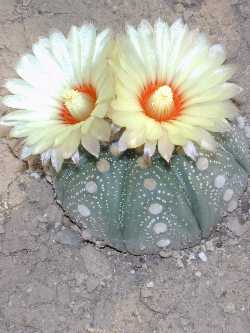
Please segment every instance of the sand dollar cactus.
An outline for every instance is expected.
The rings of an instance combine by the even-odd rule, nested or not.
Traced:
[[[106,244],[122,251],[128,251],[134,254],[156,253],[165,248],[179,249],[198,244],[203,237],[208,237],[214,227],[220,220],[222,212],[235,205],[246,186],[249,169],[249,161],[247,157],[247,145],[243,134],[235,126],[230,134],[218,135],[218,148],[215,154],[201,150],[195,162],[180,152],[173,157],[171,164],[167,165],[159,155],[153,156],[151,166],[139,155],[132,150],[120,156],[114,156],[108,148],[103,150],[98,161],[85,152],[80,152],[80,164],[78,168],[71,163],[65,163],[55,182],[57,196],[69,217],[81,228],[91,241],[101,241]]]

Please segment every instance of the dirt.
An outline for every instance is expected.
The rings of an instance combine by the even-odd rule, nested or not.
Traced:
[[[0,333],[129,333],[250,333],[250,223],[249,219],[250,197],[250,188],[245,193],[238,208],[225,218],[224,222],[214,233],[210,240],[193,249],[179,252],[162,252],[161,256],[144,256],[138,257],[120,253],[108,248],[96,247],[82,239],[78,229],[65,216],[55,200],[52,188],[43,174],[27,168],[15,155],[15,142],[3,138],[0,142],[1,163],[0,168]],[[193,27],[197,26],[208,34],[213,42],[219,41],[226,46],[229,60],[239,64],[236,80],[245,90],[237,99],[243,116],[249,117],[250,89],[250,64],[249,59],[250,37],[250,3],[246,0],[189,0],[185,1],[143,0],[84,0],[0,0],[0,83],[1,87],[6,78],[15,77],[13,67],[21,54],[27,51],[38,38],[56,29],[67,32],[71,25],[91,21],[100,27],[111,26],[116,31],[122,31],[125,22],[138,23],[143,17],[153,21],[160,16],[172,21],[181,15]],[[0,95],[6,94],[4,88],[0,88]],[[1,105],[0,114],[7,110]],[[0,128],[2,135],[7,131]]]

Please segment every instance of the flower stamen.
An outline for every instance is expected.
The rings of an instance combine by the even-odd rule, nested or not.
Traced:
[[[140,99],[140,103],[142,107],[145,114],[150,117],[159,122],[168,121],[175,119],[180,115],[182,108],[184,102],[182,96],[171,85],[161,84],[157,82],[156,83],[152,83],[147,86],[142,93]]]
[[[96,99],[96,93],[94,89],[90,86],[81,86],[74,89],[66,89],[62,95],[63,101],[62,108],[60,114],[62,119],[65,124],[74,124],[78,123],[87,119],[93,110],[95,105]]]

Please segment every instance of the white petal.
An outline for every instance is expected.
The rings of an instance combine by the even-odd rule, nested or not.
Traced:
[[[158,141],[158,150],[160,155],[168,162],[169,162],[172,156],[172,154],[174,150],[174,146],[170,141],[167,133],[165,131]]]
[[[156,148],[156,143],[145,143],[144,148],[144,155],[148,157],[152,157],[154,155]]]
[[[84,135],[86,136],[82,136],[81,142],[83,147],[91,154],[98,158],[100,153],[100,145],[99,141],[95,138],[89,135]]]
[[[99,140],[104,141],[109,141],[111,133],[111,131],[110,124],[106,121],[104,119],[100,119],[96,118],[93,122],[92,124],[89,132],[91,136],[92,136]]]
[[[72,156],[71,158],[73,162],[77,165],[79,165],[80,159],[80,155],[78,149]]]
[[[197,149],[196,148],[192,141],[187,141],[187,142],[183,147],[183,149],[186,155],[191,158],[191,159],[196,160],[196,159],[198,155]]]
[[[51,153],[51,161],[52,165],[58,173],[60,171],[64,161],[64,159],[62,155],[61,151],[57,150],[58,149],[53,149]]]

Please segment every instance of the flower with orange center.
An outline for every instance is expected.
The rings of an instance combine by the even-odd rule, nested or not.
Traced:
[[[61,32],[52,33],[48,38],[43,38],[33,45],[33,54],[24,55],[16,68],[20,79],[9,80],[6,84],[6,88],[13,94],[3,98],[3,103],[9,107],[19,109],[18,111],[8,113],[1,119],[1,123],[14,127],[10,132],[13,137],[24,138],[23,158],[33,154],[40,154],[43,162],[51,161],[56,170],[60,170],[64,159],[71,158],[76,164],[79,160],[79,154],[78,149],[80,144],[93,155],[98,157],[100,149],[100,141],[108,141],[110,136],[110,124],[105,119],[113,94],[113,85],[107,61],[112,48],[112,41],[109,29],[97,34],[94,25],[85,25],[80,28],[72,27],[67,39]]]
[[[181,146],[187,155],[193,158],[197,155],[196,146],[212,151],[216,149],[216,143],[210,132],[222,132],[230,129],[230,123],[225,119],[232,119],[237,110],[230,99],[240,92],[240,87],[233,83],[225,81],[231,78],[234,72],[234,66],[225,64],[225,52],[220,45],[210,45],[205,36],[197,31],[190,31],[187,25],[178,20],[171,26],[159,19],[153,28],[147,21],[143,21],[136,30],[133,26],[128,26],[126,35],[120,37],[117,41],[112,63],[116,79],[116,98],[112,103],[112,110],[109,114],[115,124],[125,128],[119,142],[120,151],[144,145],[144,153],[152,157],[157,146],[160,154],[166,161],[170,161],[175,146]]]

